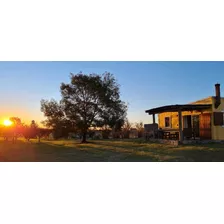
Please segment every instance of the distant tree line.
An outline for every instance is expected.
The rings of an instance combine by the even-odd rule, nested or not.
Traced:
[[[50,136],[54,139],[65,138],[81,138],[82,136],[77,132],[73,132],[73,130],[65,129],[67,128],[61,129],[56,129],[42,128],[38,127],[38,126],[34,120],[28,125],[22,123],[20,118],[14,117],[9,119],[14,123],[10,126],[0,126],[0,134],[4,139],[6,141],[12,141],[16,142],[19,137],[22,137],[29,141],[32,139],[37,139],[39,143],[42,137],[49,140]],[[135,130],[137,133],[137,137],[139,138],[143,137],[144,129],[142,121],[135,124],[131,123],[126,119],[124,123],[120,129],[112,129],[109,127],[105,127],[100,129],[101,134],[103,139],[116,138],[129,138],[132,131]],[[87,136],[90,138],[101,138],[96,135],[96,130],[92,129],[88,129]]]
[[[21,122],[21,119],[17,117],[12,117],[9,119],[12,123],[12,125],[8,126],[0,126],[0,136],[2,136],[6,142],[7,141],[12,140],[14,143],[19,137],[23,137],[28,141],[30,141],[30,139],[38,139],[39,143],[41,138],[48,138],[50,134],[52,131],[52,129],[41,128],[39,127],[38,126],[34,120],[32,121],[30,125],[27,125]]]

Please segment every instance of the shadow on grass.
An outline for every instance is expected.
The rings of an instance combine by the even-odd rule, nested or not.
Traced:
[[[205,145],[194,145],[184,146],[180,146],[174,149],[170,150],[173,155],[178,157],[181,158],[176,161],[189,162],[224,162],[224,145],[218,144],[207,144]]]
[[[151,161],[157,161],[157,159],[152,156],[148,155],[142,155],[137,153],[130,149],[128,150],[120,147],[112,146],[104,146],[96,144],[92,142],[87,144],[81,144],[77,143],[65,145],[63,144],[55,144],[44,142],[37,145],[36,149],[36,153],[40,155],[53,154],[57,161],[66,161],[89,162],[118,162]]]
[[[9,161],[40,162],[151,162],[155,161],[178,162],[224,162],[224,145],[218,144],[196,145],[171,146],[169,145],[154,143],[136,142],[132,140],[126,141],[109,140],[93,141],[87,144],[80,144],[80,142],[72,141],[43,141],[39,144],[35,139],[30,143],[23,141],[19,141],[16,143],[8,143],[0,141],[0,161],[6,162]]]
[[[150,153],[150,155],[158,161],[175,162],[224,162],[224,144],[209,144],[201,145],[203,144],[191,145],[186,145],[174,146],[156,143],[147,143],[143,141],[138,141],[130,140],[128,141],[104,141],[96,142],[95,145],[100,145],[106,147],[116,147],[120,149],[127,150],[133,150],[133,153],[137,153],[144,154]]]

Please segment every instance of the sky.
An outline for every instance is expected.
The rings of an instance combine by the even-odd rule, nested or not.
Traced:
[[[173,104],[183,104],[192,102],[210,96],[215,95],[215,90],[214,86],[217,82],[221,84],[221,93],[224,97],[224,62],[0,62],[0,122],[12,116],[20,117],[24,122],[28,123],[32,120],[39,122],[45,119],[40,110],[40,99],[53,99],[60,100],[60,84],[63,82],[68,83],[70,79],[70,73],[78,74],[81,70],[84,74],[95,73],[101,74],[106,71],[114,74],[120,86],[121,94],[121,99],[129,104],[128,117],[131,122],[137,122],[142,121],[149,124],[153,118],[145,113],[145,110],[161,106]]]

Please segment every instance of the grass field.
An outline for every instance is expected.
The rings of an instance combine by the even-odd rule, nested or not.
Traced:
[[[36,139],[29,142],[19,139],[17,143],[7,142],[0,140],[0,161],[5,162],[35,162],[33,161],[40,162],[158,162],[162,161],[169,162],[212,162],[219,162],[224,161],[224,145],[218,144],[197,145],[181,146],[173,146],[154,143],[148,143],[138,140],[102,140],[92,141],[88,144],[79,144],[79,142],[70,140],[50,141],[43,141],[39,144]]]

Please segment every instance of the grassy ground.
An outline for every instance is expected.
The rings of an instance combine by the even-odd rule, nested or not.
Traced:
[[[148,143],[138,140],[109,140],[93,141],[88,144],[79,144],[79,142],[66,140],[64,141],[43,141],[39,143],[35,140],[33,140],[29,143],[19,139],[17,143],[5,142],[0,139],[0,161],[18,161],[31,162],[35,161],[40,162],[108,162],[152,162],[162,161],[171,162],[179,161],[184,162],[207,162],[224,161],[224,145],[218,144],[199,145],[181,146],[173,146],[154,143]]]

